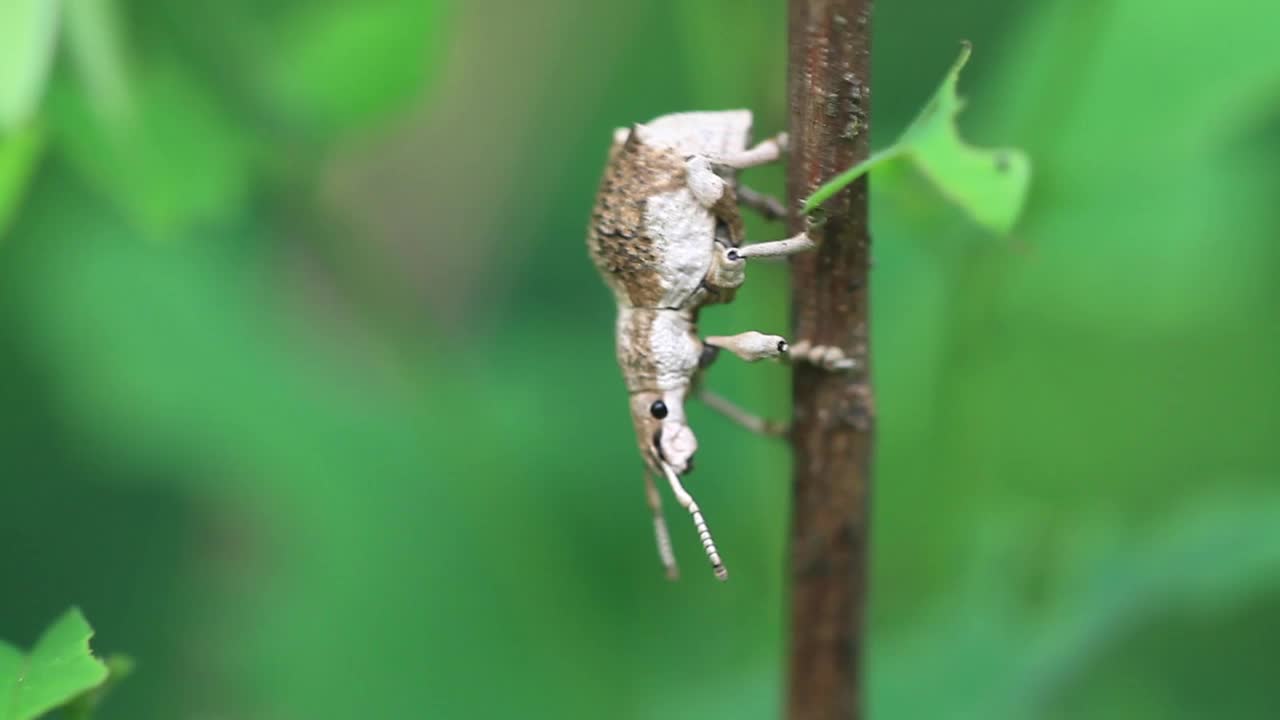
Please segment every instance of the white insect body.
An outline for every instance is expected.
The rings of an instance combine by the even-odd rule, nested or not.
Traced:
[[[776,161],[786,148],[785,134],[749,147],[752,115],[746,110],[668,114],[645,124],[617,130],[587,235],[590,254],[617,301],[616,353],[630,396],[630,408],[639,448],[646,464],[645,482],[660,556],[670,578],[679,575],[652,475],[665,476],[679,504],[689,512],[718,579],[728,576],[700,509],[680,480],[691,469],[698,444],[685,415],[684,402],[695,390],[699,374],[722,347],[749,361],[786,354],[788,345],[780,336],[751,332],[725,337],[698,338],[696,323],[701,307],[731,300],[744,279],[746,257],[787,255],[814,247],[807,235],[743,247],[739,201],[778,216],[777,204],[737,185],[736,170]],[[753,429],[766,429],[768,425],[705,391],[697,392],[708,404]]]
[[[670,578],[678,574],[653,475],[666,478],[679,504],[689,512],[718,579],[729,577],[699,507],[680,480],[691,469],[698,442],[685,416],[685,403],[700,372],[722,346],[751,361],[780,355],[788,349],[781,337],[752,332],[704,341],[698,337],[698,312],[704,305],[730,301],[743,280],[747,256],[776,254],[781,242],[789,253],[813,247],[804,234],[790,240],[740,248],[742,229],[735,171],[779,159],[786,144],[786,135],[750,147],[751,115],[746,109],[712,113],[680,113],[616,131],[588,233],[589,252],[617,300],[617,357],[631,397],[631,416],[646,467],[645,488],[653,514],[659,554]],[[752,419],[720,400],[715,405],[749,424]]]

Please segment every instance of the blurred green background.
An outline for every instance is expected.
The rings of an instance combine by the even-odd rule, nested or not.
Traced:
[[[752,438],[698,406],[691,413],[703,447],[692,483],[734,575],[726,586],[704,572],[693,530],[667,505],[686,578],[666,584],[656,560],[623,388],[612,357],[612,303],[585,255],[584,229],[612,127],[677,110],[751,107],[761,137],[786,122],[784,2],[305,0],[2,0],[0,25],[0,637],[25,646],[69,604],[79,604],[98,631],[95,647],[136,656],[139,669],[104,706],[102,718],[772,718],[781,704],[788,460],[782,445]],[[881,1],[875,20],[875,145],[890,142],[926,100],[966,38],[976,50],[961,82],[963,131],[978,144],[1023,146],[1036,164],[1028,211],[1011,239],[986,236],[916,176],[875,177],[875,350],[879,412],[870,657],[873,718],[1275,718],[1280,710],[1280,230],[1280,4],[1143,0]],[[704,314],[704,332],[786,331],[786,270],[759,265],[736,303]],[[708,384],[773,417],[787,413],[786,370],[721,361]],[[780,171],[752,170],[751,184],[781,193]],[[781,230],[750,220],[756,241]]]

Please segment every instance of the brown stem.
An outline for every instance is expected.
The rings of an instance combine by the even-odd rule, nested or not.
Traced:
[[[874,407],[870,381],[868,283],[870,260],[867,180],[863,178],[825,204],[825,222],[811,231],[820,248],[792,260],[793,339],[842,348],[857,364],[852,372],[835,373],[799,364],[793,382],[795,420],[791,436],[795,458],[790,557],[791,598],[789,691],[787,717],[793,720],[843,720],[862,717],[861,663],[867,594],[868,518]],[[869,155],[871,0],[789,0],[789,73],[791,159],[788,175],[788,204],[794,209],[825,180]],[[793,233],[803,229],[803,219],[792,217]]]

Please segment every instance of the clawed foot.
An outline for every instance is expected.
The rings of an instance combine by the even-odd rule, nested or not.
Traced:
[[[856,360],[849,358],[841,348],[835,346],[815,345],[807,341],[798,341],[790,347],[789,356],[793,362],[805,362],[830,371],[845,371],[854,369],[858,366]]]

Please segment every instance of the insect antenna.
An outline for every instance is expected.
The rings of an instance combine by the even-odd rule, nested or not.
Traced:
[[[722,561],[705,520],[697,504],[682,484],[678,476],[670,465],[663,463],[662,468],[679,503],[691,514],[695,527],[708,558],[712,565],[714,574],[719,581],[727,581],[728,573]]]

